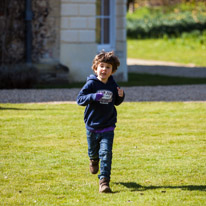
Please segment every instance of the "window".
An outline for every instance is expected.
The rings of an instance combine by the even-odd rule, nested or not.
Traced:
[[[103,49],[106,51],[106,50],[110,50],[114,49],[114,44],[115,40],[114,35],[115,37],[115,26],[114,22],[115,12],[115,1],[113,0],[97,0],[96,3],[96,41],[98,45],[98,49],[99,51]]]
[[[6,0],[1,0],[0,3],[0,16],[5,16],[8,11],[7,12],[8,8],[7,9],[8,6],[8,2],[7,4]]]

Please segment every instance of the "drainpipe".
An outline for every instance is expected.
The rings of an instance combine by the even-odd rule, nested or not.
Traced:
[[[31,1],[33,0],[26,0],[26,10],[25,14],[26,28],[26,62],[27,64],[31,64],[32,62],[32,5]]]

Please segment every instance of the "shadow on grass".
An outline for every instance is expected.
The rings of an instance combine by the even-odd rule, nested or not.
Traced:
[[[36,111],[47,110],[49,109],[33,109],[19,108],[15,108],[5,107],[1,107],[0,105],[0,110],[10,110],[23,111],[23,110],[27,111],[28,110],[29,111],[31,110]]]
[[[181,85],[206,84],[206,77],[201,78],[189,77],[170,76],[163,75],[157,74],[136,73],[134,73],[130,72],[129,74],[128,72],[128,82],[119,82],[117,83],[121,86],[159,86],[159,85],[163,86],[174,85]]]
[[[191,185],[175,186],[143,186],[134,182],[117,182],[114,184],[120,184],[130,189],[132,190],[130,191],[142,191],[158,189],[179,189],[192,191],[196,190],[201,191],[206,191],[206,186],[204,185]],[[161,192],[166,192],[164,191],[163,191]]]

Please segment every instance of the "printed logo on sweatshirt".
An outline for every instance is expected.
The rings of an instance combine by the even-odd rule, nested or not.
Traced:
[[[109,104],[107,103],[112,102],[113,93],[111,91],[107,90],[99,90],[96,92],[104,94],[103,95],[103,97],[99,100],[101,104]]]

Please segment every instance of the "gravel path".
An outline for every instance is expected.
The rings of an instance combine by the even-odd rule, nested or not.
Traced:
[[[205,78],[206,76],[206,67],[195,67],[197,66],[191,64],[187,64],[187,65],[170,62],[156,61],[147,60],[135,59],[127,59],[128,71],[131,72],[139,73],[156,74],[170,76],[189,77],[201,78]]]
[[[132,101],[206,101],[206,85],[186,85],[182,86],[150,86],[128,87],[123,87],[126,94],[125,101],[131,102]],[[22,89],[6,90],[0,90],[0,103],[26,103],[49,102],[62,102],[75,101],[77,96],[80,89],[74,88],[76,89],[30,89],[26,90]]]
[[[127,87],[123,87],[126,94],[125,101],[185,101],[206,101],[206,84],[204,85],[194,85],[172,86],[149,86]],[[10,90],[0,90],[0,103],[26,103],[49,102],[62,102],[75,101],[80,89],[74,89],[43,89],[39,90],[31,89],[26,90],[22,89]],[[195,67],[194,65],[182,65],[170,62],[153,61],[149,61],[134,59],[127,59],[128,71],[133,72],[142,73],[159,74],[175,76],[196,77],[206,77],[206,68]]]

